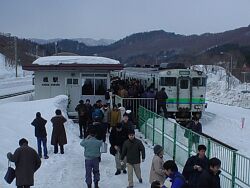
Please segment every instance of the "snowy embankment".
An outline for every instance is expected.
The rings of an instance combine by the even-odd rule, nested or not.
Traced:
[[[48,120],[46,125],[48,137],[47,138],[49,160],[42,159],[42,165],[35,175],[35,188],[67,188],[71,187],[84,188],[86,187],[85,180],[85,171],[83,149],[80,144],[78,125],[69,120],[65,125],[67,135],[68,143],[65,147],[65,154],[63,155],[53,153],[53,148],[50,144],[52,129],[52,125],[50,120],[54,115],[56,108],[62,109],[64,116],[67,104],[67,96],[59,96],[54,98],[42,100],[23,102],[13,102],[6,104],[0,104],[0,117],[1,121],[0,128],[0,135],[1,139],[0,146],[1,150],[0,161],[0,177],[3,177],[7,169],[7,158],[6,156],[7,152],[14,152],[18,145],[19,139],[23,137],[27,138],[30,146],[36,149],[36,139],[34,135],[34,128],[30,123],[35,117],[36,112],[40,111],[43,117]],[[100,187],[127,187],[127,174],[122,174],[116,177],[114,174],[116,170],[115,165],[114,157],[108,153],[102,155],[102,160],[100,164],[100,172],[101,174]],[[149,173],[153,154],[152,147],[145,144],[146,152],[146,161],[142,165],[142,172],[143,184],[139,184],[137,179],[134,176],[135,187],[142,188],[149,187]],[[0,182],[0,188],[10,188],[14,187],[15,183],[14,181],[10,186],[2,179]]]

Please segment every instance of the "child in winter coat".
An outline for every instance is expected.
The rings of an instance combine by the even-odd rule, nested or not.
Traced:
[[[163,184],[165,180],[166,176],[164,172],[163,165],[164,164],[163,157],[163,149],[160,145],[156,145],[154,148],[154,154],[155,154],[153,158],[150,173],[150,177],[149,182],[151,183],[156,180],[160,182],[160,184]]]

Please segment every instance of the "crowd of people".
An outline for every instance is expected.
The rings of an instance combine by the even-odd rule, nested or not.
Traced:
[[[141,170],[141,164],[145,159],[145,149],[141,140],[135,137],[135,123],[133,119],[132,111],[124,108],[121,104],[116,105],[114,104],[112,110],[108,104],[102,104],[101,100],[96,101],[94,105],[90,105],[90,100],[84,101],[81,99],[75,109],[77,111],[79,120],[79,137],[81,138],[80,145],[84,147],[85,167],[85,181],[88,188],[91,188],[93,184],[95,188],[99,188],[100,174],[99,164],[101,161],[101,153],[102,147],[105,147],[107,137],[110,144],[109,153],[114,156],[115,166],[114,175],[127,174],[128,178],[128,184],[127,188],[134,188],[133,172],[141,184],[143,182]],[[205,156],[206,146],[202,145],[198,145],[198,151],[197,155],[190,157],[187,161],[181,174],[174,160],[163,161],[164,149],[159,145],[154,146],[154,156],[152,162],[149,181],[152,188],[220,188],[220,184],[219,171],[221,163],[219,159],[215,158],[209,159]],[[34,184],[34,174],[41,164],[41,158],[48,159],[47,142],[47,133],[45,127],[47,122],[38,111],[35,118],[30,124],[35,127],[35,135],[37,138],[37,152],[32,148],[28,146],[28,141],[24,138],[19,141],[20,147],[16,149],[14,154],[8,152],[7,158],[16,164],[16,184],[18,188],[28,188]],[[53,127],[51,138],[51,143],[54,147],[54,153],[57,154],[60,148],[60,153],[64,155],[64,145],[67,144],[67,138],[64,123],[68,120],[62,115],[61,110],[57,109],[54,116],[51,120]],[[199,121],[195,119],[187,126],[194,131],[198,132],[202,130]],[[197,139],[194,138],[194,143],[198,143]]]

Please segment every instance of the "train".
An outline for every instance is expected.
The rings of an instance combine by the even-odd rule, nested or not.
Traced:
[[[140,81],[144,88],[153,87],[159,91],[164,87],[168,97],[166,101],[166,105],[168,112],[168,116],[175,118],[177,122],[186,122],[190,121],[194,117],[201,118],[203,112],[207,106],[206,101],[206,87],[207,77],[205,73],[199,70],[195,70],[191,68],[182,67],[178,66],[179,67],[163,67],[155,68],[127,67],[120,71],[116,71],[111,74],[114,76],[116,76],[122,79],[127,80],[135,79]]]

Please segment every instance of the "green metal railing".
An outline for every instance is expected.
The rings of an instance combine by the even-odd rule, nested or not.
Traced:
[[[196,151],[198,144],[202,144],[206,145],[207,149],[206,155],[210,158],[212,157],[216,157],[220,159],[222,163],[221,166],[222,173],[221,174],[221,188],[250,188],[250,158],[244,156],[240,154],[235,150],[225,146],[218,142],[207,137],[203,135],[200,135],[176,123],[162,117],[142,106],[138,106],[138,120],[140,131],[144,134],[146,138],[152,141],[153,145],[158,144],[162,146],[167,154],[171,157],[182,167],[184,167],[185,163],[189,156],[194,155]]]

